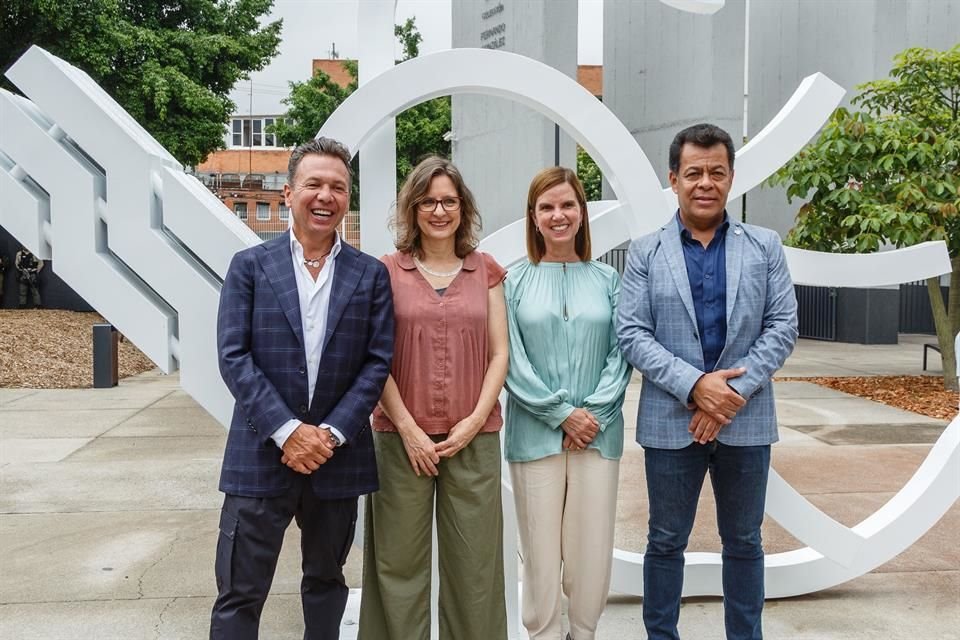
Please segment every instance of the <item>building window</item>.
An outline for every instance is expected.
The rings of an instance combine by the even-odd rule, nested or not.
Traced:
[[[246,221],[248,217],[247,208],[247,202],[234,202],[234,210],[236,214],[240,220]]]
[[[279,203],[279,219],[283,221],[289,221],[290,209],[283,203]]]
[[[272,133],[272,129],[275,123],[275,118],[264,118],[264,138],[265,146],[276,146],[276,137],[274,133]]]
[[[261,221],[265,221],[270,219],[270,207],[269,203],[261,202],[256,202],[256,219]]]
[[[276,117],[259,117],[245,118],[233,118],[231,122],[231,147],[273,147],[277,146],[276,137],[272,130],[276,122]]]

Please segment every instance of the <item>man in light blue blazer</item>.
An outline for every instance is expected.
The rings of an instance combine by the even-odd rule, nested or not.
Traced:
[[[644,558],[644,621],[650,640],[680,639],[677,629],[686,548],[705,474],[709,471],[716,501],[718,524],[722,545],[725,626],[728,639],[749,640],[762,638],[761,616],[764,598],[764,563],[761,534],[771,444],[779,439],[771,378],[792,351],[797,337],[796,299],[779,236],[772,231],[730,220],[724,207],[733,181],[734,149],[730,134],[715,126],[701,123],[678,132],[670,148],[670,182],[679,202],[678,214],[660,229],[631,243],[617,318],[618,342],[629,363],[644,375],[637,424],[637,441],[644,449],[650,515],[647,547]]]

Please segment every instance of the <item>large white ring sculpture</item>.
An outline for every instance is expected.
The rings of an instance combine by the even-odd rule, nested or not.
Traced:
[[[386,120],[413,105],[440,95],[478,92],[512,99],[557,121],[595,159],[621,201],[591,203],[591,237],[599,254],[662,225],[671,216],[675,200],[663,191],[646,156],[620,122],[586,90],[560,72],[531,59],[511,53],[469,49],[458,49],[420,57],[388,70],[356,90],[326,122],[318,135],[333,136],[355,149]],[[958,456],[959,422],[954,422],[941,437],[926,462],[898,495],[868,520],[851,530],[818,510],[772,470],[768,490],[767,513],[809,548],[767,556],[767,596],[784,597],[829,587],[859,575],[892,558],[927,531],[960,495]],[[842,97],[844,91],[819,73],[807,78],[774,120],[738,156],[732,198],[761,183],[809,140]],[[816,271],[820,258],[831,263],[831,269],[869,276],[870,284],[902,282],[938,275],[950,269],[944,243],[927,244],[869,257],[790,251],[790,269]],[[720,556],[716,553],[687,553],[684,595],[721,595]],[[524,258],[522,219],[488,236],[480,245],[508,266]],[[642,554],[615,550],[612,590],[633,594],[642,594]],[[940,498],[926,501],[908,500],[922,494]]]
[[[0,223],[40,257],[55,259],[56,272],[166,371],[181,366],[183,388],[225,425],[233,402],[216,372],[216,350],[209,331],[216,317],[216,293],[232,253],[259,240],[197,181],[183,174],[181,167],[84,73],[37,48],[30,49],[7,74],[34,102],[0,91]],[[672,208],[640,147],[608,109],[570,79],[545,65],[509,53],[462,49],[436,54],[396,66],[362,86],[331,118],[323,130],[356,147],[386,118],[413,104],[438,95],[471,91],[507,97],[521,102],[558,121],[597,160],[621,201],[591,204],[599,252],[661,225]],[[903,551],[934,524],[960,495],[960,421],[952,422],[908,484],[874,515],[849,530],[818,510],[772,472],[766,512],[809,547],[767,557],[767,594],[771,597],[791,596],[825,588],[865,573]],[[823,76],[811,76],[765,131],[738,154],[736,191],[754,186],[805,143],[840,98]],[[950,271],[944,243],[931,244],[870,256],[790,252],[791,271],[807,273],[809,284],[823,284],[816,263],[830,260],[832,273],[847,272],[846,285],[893,284]],[[687,564],[686,595],[719,595],[719,555],[690,553]],[[612,589],[627,593],[641,593],[640,555],[616,551]],[[522,243],[508,227],[486,239],[483,246],[507,265],[522,257]]]

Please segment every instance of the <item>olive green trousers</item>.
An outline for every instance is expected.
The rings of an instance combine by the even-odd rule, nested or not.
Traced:
[[[503,572],[500,441],[498,433],[479,433],[470,444],[451,458],[441,459],[438,477],[418,476],[413,471],[398,433],[374,432],[374,438],[381,489],[366,499],[363,579],[358,640],[429,640],[433,514],[436,509],[439,568],[439,640],[503,640],[507,638]],[[445,437],[431,436],[437,442]]]

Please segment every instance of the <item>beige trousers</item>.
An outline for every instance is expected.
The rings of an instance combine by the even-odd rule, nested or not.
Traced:
[[[561,639],[561,586],[569,601],[568,614],[573,640],[593,640],[608,595],[614,538],[619,461],[604,459],[594,448],[581,451],[566,452],[531,462],[510,463],[523,564],[522,619],[531,639]]]

